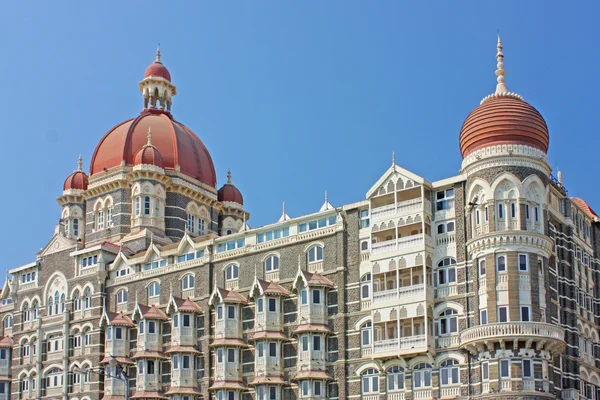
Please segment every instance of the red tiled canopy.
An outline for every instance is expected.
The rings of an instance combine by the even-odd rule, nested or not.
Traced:
[[[549,135],[547,126],[541,114],[532,106],[519,98],[508,96],[500,96],[487,99],[469,114],[462,125],[459,142],[461,154],[465,157],[474,151],[489,146],[507,144],[526,145],[547,152],[549,144]]]

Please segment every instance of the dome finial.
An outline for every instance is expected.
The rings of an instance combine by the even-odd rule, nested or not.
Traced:
[[[497,69],[495,73],[497,77],[497,85],[495,93],[498,94],[505,93],[509,93],[505,84],[505,79],[506,71],[504,68],[503,59],[504,57],[503,52],[503,48],[501,40],[499,33],[498,32],[497,53],[496,57],[497,59]]]
[[[147,142],[146,146],[152,146],[152,132],[151,127],[149,127],[147,137]]]
[[[82,170],[83,163],[82,156],[80,153],[78,160],[78,171],[82,171],[83,169]]]
[[[231,171],[232,170],[228,169],[227,179],[227,183],[230,184],[233,182],[231,180],[232,176]]]
[[[156,54],[156,59],[155,61],[160,63],[161,61],[160,57],[161,57],[160,47],[160,43],[159,42],[157,47]]]

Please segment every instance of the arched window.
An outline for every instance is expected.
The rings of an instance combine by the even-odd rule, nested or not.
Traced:
[[[182,289],[185,290],[193,289],[195,286],[195,280],[194,275],[190,274],[188,274],[184,276],[182,280]]]
[[[404,390],[404,369],[398,366],[394,366],[387,369],[387,390],[391,392]]]
[[[361,346],[363,347],[370,346],[372,342],[372,321],[368,321],[363,324],[362,324],[360,329],[361,333]]]
[[[144,196],[144,215],[147,216],[151,215],[151,203],[150,196]]]
[[[34,300],[32,304],[32,308],[33,320],[37,320],[38,318],[39,312],[38,314],[39,304],[37,300]]]
[[[449,359],[444,361],[440,365],[441,369],[440,367],[441,385],[443,386],[460,384],[460,377],[458,363],[455,359]]]
[[[195,233],[195,215],[191,214],[188,214],[188,216],[187,229],[189,233]]]
[[[238,279],[239,275],[239,269],[237,265],[236,264],[232,264],[227,267],[225,271],[225,279],[228,281]]]
[[[431,387],[431,365],[426,363],[422,363],[417,365],[413,368],[414,372],[413,373],[413,387],[416,388]]]
[[[459,332],[458,331],[458,320],[457,311],[452,309],[448,309],[441,313],[438,320],[439,332],[440,335],[447,335]]]
[[[456,259],[449,257],[442,259],[438,264],[437,278],[438,278],[437,285],[443,285],[457,282],[456,281],[456,269],[454,265],[456,264]]]
[[[323,261],[323,247],[319,245],[315,245],[311,247],[310,247],[307,252],[307,259],[308,263]]]
[[[61,299],[61,312],[65,312],[66,302],[66,297],[64,293],[61,296],[60,301]]]
[[[368,394],[379,393],[379,380],[378,371],[373,368],[367,368],[362,374],[362,394]]]
[[[268,272],[279,270],[279,257],[275,255],[272,255],[267,258],[264,263],[265,271]]]
[[[117,304],[123,304],[127,303],[128,299],[128,292],[124,289],[118,291],[116,296]]]
[[[53,309],[54,311],[53,304],[53,297],[51,296],[48,297],[48,301],[47,308],[48,306],[48,311],[47,311],[49,316],[53,315]]]
[[[57,290],[54,295],[54,314],[58,314],[59,313],[60,297],[59,293]]]
[[[3,321],[3,325],[5,329],[11,329],[13,326],[13,318],[11,314],[7,315]]]
[[[23,322],[28,322],[30,319],[30,314],[29,307],[27,303],[26,302],[23,306],[22,313],[22,318]]]
[[[160,284],[157,282],[153,282],[149,284],[148,289],[148,297],[156,297],[160,296]]]
[[[81,308],[81,300],[79,290],[75,290],[73,297],[73,310],[75,311],[79,311]]]
[[[368,251],[369,249],[369,245],[368,241],[364,241],[362,242],[361,243],[361,251]]]
[[[90,308],[91,306],[91,296],[90,289],[88,288],[86,288],[83,295],[83,308],[86,309]]]
[[[370,298],[371,273],[367,273],[361,277],[361,299],[366,299]]]
[[[447,266],[456,264],[456,260],[455,259],[451,257],[448,257],[443,259],[438,263],[438,267],[445,267]]]

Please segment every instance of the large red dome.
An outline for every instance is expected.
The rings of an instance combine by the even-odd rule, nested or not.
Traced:
[[[459,141],[460,149],[463,158],[474,151],[489,146],[507,144],[527,145],[538,149],[547,152],[549,144],[549,135],[547,126],[541,114],[532,106],[516,95],[493,95],[486,99],[468,115],[461,128]]]
[[[216,188],[216,178],[215,169],[210,154],[202,142],[192,131],[182,124],[174,120],[169,113],[156,109],[146,109],[136,118],[128,120],[111,129],[101,140],[96,148],[90,164],[90,176],[123,165],[134,166],[135,156],[147,143],[147,138],[149,127],[152,131],[152,144],[161,153],[165,170],[175,170],[178,164],[181,172],[215,188]]]

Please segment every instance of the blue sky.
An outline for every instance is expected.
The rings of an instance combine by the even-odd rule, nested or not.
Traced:
[[[3,270],[30,262],[51,237],[61,212],[54,199],[61,194],[63,181],[74,170],[80,152],[87,167],[98,140],[114,125],[139,113],[143,104],[137,86],[147,65],[153,61],[156,44],[161,42],[162,58],[178,88],[172,114],[196,132],[212,154],[220,184],[225,182],[228,167],[232,169],[234,183],[242,190],[253,227],[276,221],[280,215],[283,200],[291,217],[319,210],[326,189],[334,206],[359,201],[390,164],[393,149],[398,164],[432,181],[455,175],[461,167],[457,136],[465,116],[495,89],[496,30],[500,30],[504,46],[507,86],[540,110],[550,127],[550,166],[561,169],[570,195],[586,198],[593,207],[600,208],[597,171],[599,86],[600,52],[596,19],[600,3],[582,1],[569,8],[565,2],[482,2],[318,1],[176,2],[153,1],[53,2],[6,2],[1,19],[0,106],[3,116],[0,152],[0,166],[4,172],[4,194],[0,199],[4,215],[0,229]]]

